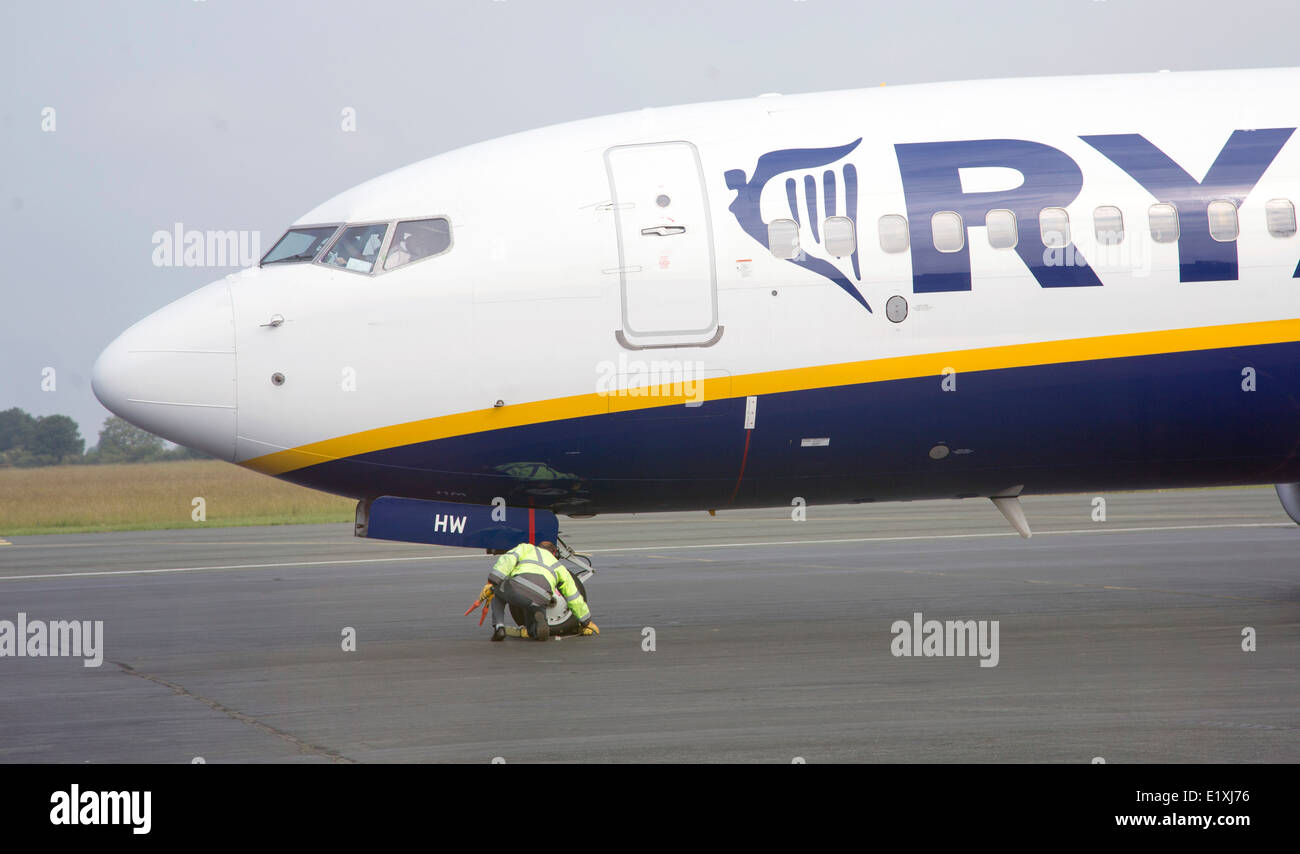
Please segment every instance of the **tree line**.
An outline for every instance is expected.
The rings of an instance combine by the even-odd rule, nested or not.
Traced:
[[[161,438],[134,426],[116,416],[108,417],[99,433],[97,445],[87,450],[76,421],[66,415],[34,416],[18,407],[0,411],[0,467],[30,467],[69,464],[124,463],[208,458],[206,454],[181,447],[168,448]]]

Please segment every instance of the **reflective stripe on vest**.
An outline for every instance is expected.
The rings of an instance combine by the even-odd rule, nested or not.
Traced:
[[[527,578],[535,573],[517,573],[506,580],[511,584],[526,588],[537,594],[538,598],[544,602],[553,599],[553,590],[545,589]]]

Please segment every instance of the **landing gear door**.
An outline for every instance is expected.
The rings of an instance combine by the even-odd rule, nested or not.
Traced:
[[[630,349],[708,346],[720,339],[713,244],[708,202],[698,153],[694,145],[685,141],[618,146],[606,150],[605,159],[610,182],[621,266],[616,270],[621,282],[621,327],[615,334],[621,344]]]

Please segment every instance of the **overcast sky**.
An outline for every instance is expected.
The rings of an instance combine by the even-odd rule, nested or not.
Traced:
[[[153,0],[75,2],[2,0],[0,230],[5,258],[0,271],[0,407],[74,416],[90,446],[107,414],[90,393],[89,370],[100,350],[130,323],[232,269],[154,266],[152,235],[182,222],[187,229],[260,231],[264,252],[287,224],[333,194],[381,173],[462,145],[551,123],[650,106],[915,82],[1009,76],[1300,65],[1296,0],[1064,0],[877,2],[865,0],[638,0],[435,0],[428,2]],[[342,110],[355,109],[356,132],[342,131]],[[55,368],[55,391],[42,391],[42,370]]]

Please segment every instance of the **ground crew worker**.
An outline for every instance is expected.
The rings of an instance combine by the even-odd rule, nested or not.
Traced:
[[[548,640],[550,633],[545,610],[555,602],[557,593],[565,598],[569,608],[578,621],[581,634],[596,634],[599,630],[591,620],[591,613],[569,571],[556,556],[554,543],[544,541],[538,544],[521,543],[500,556],[489,574],[489,580],[480,595],[480,601],[490,597],[493,626],[492,641],[503,641],[507,634],[504,619],[506,604],[514,604],[528,612],[527,626],[528,636],[538,640]]]

